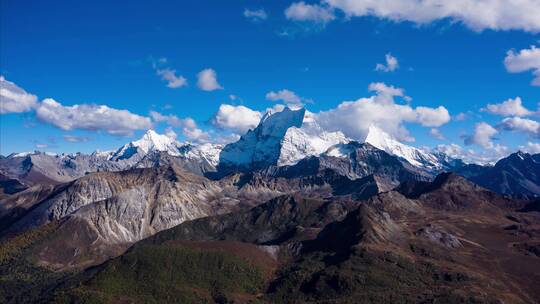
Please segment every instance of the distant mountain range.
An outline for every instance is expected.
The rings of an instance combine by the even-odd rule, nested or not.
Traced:
[[[215,179],[239,172],[271,171],[280,172],[292,169],[276,169],[296,166],[300,163],[305,164],[311,157],[321,158],[323,163],[340,162],[351,157],[350,151],[362,145],[344,136],[342,132],[327,132],[322,129],[305,109],[293,110],[286,108],[280,112],[268,112],[257,127],[243,135],[238,141],[226,145],[210,144],[183,144],[173,139],[150,130],[138,140],[129,143],[113,151],[104,152],[100,151],[87,155],[81,153],[57,155],[43,152],[23,153],[15,153],[0,159],[0,173],[7,178],[27,186],[43,183],[57,184],[70,181],[92,172],[111,171],[121,171],[134,168],[147,168],[173,164],[195,174]],[[425,179],[432,179],[441,172],[455,172],[495,192],[507,195],[532,197],[540,195],[539,180],[539,171],[540,154],[532,155],[521,152],[515,153],[501,160],[494,165],[465,164],[462,160],[452,158],[440,152],[430,152],[401,143],[373,125],[369,130],[365,143],[396,157],[404,167]],[[357,173],[344,172],[342,167],[340,174],[352,179],[360,177]],[[349,167],[358,167],[362,159],[348,159]],[[392,177],[393,182],[401,182],[405,180]]]

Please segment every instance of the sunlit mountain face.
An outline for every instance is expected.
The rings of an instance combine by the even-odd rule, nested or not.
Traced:
[[[536,303],[540,301],[540,130],[539,111],[540,61],[540,3],[534,0],[502,3],[498,1],[427,2],[346,0],[231,3],[223,1],[149,3],[141,0],[128,3],[54,1],[45,3],[5,0],[0,3],[0,282],[0,303]]]

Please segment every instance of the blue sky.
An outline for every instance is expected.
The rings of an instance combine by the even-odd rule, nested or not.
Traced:
[[[506,20],[491,26],[471,26],[475,16],[438,18],[420,23],[410,16],[410,21],[397,22],[383,16],[356,16],[334,4],[313,1],[304,3],[330,12],[334,20],[321,20],[308,9],[286,17],[285,10],[296,2],[290,1],[132,1],[126,2],[98,1],[21,1],[3,0],[0,5],[0,73],[5,79],[41,100],[51,98],[65,106],[86,104],[105,105],[114,109],[123,109],[147,118],[151,110],[183,119],[191,117],[201,131],[210,133],[213,137],[226,136],[231,132],[216,127],[212,121],[221,104],[242,105],[260,112],[277,103],[264,97],[268,92],[286,89],[308,100],[307,109],[315,113],[334,109],[342,102],[372,96],[368,89],[370,83],[381,82],[404,90],[412,107],[422,106],[434,108],[444,106],[453,118],[460,113],[468,113],[465,120],[453,119],[435,128],[447,139],[436,139],[428,133],[433,128],[409,121],[402,124],[416,140],[413,145],[431,147],[453,143],[480,152],[492,147],[469,141],[466,146],[463,137],[474,134],[476,123],[485,122],[499,131],[488,140],[512,151],[522,145],[538,143],[540,135],[518,129],[513,130],[496,128],[507,115],[494,115],[480,110],[488,104],[496,104],[519,96],[525,108],[536,112],[540,98],[540,87],[532,85],[535,61],[529,70],[510,73],[504,61],[508,51],[518,52],[540,44],[539,26],[534,20],[529,24],[505,24]],[[85,130],[76,126],[63,129],[56,124],[36,117],[35,111],[0,115],[0,153],[4,155],[17,151],[40,150],[60,152],[90,152],[96,149],[112,149],[141,135],[145,130],[134,130],[133,134],[112,135],[95,127]],[[221,89],[205,91],[197,87],[197,73],[208,68],[215,71]],[[187,85],[171,89],[156,71],[173,69],[187,80]],[[385,64],[385,54],[390,54],[398,60],[399,68],[388,72],[374,70],[377,63]],[[172,125],[162,122],[152,122],[160,133],[170,126],[183,141],[183,123]],[[264,10],[265,20],[244,16],[245,9],[252,11]],[[537,122],[538,116],[531,113],[520,118]],[[63,136],[71,136],[81,142],[68,141]],[[539,9],[532,4],[523,11]],[[408,103],[398,97],[395,102]],[[238,97],[231,101],[230,94]]]

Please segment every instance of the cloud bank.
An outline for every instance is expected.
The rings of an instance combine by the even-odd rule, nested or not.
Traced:
[[[396,22],[408,21],[417,24],[424,24],[447,19],[457,23],[461,23],[474,31],[493,30],[519,30],[536,33],[540,31],[540,2],[536,0],[521,0],[517,1],[497,0],[485,0],[481,1],[461,0],[448,1],[444,0],[405,0],[383,1],[359,0],[323,0],[322,5],[329,8],[340,10],[347,18],[356,17],[372,16]]]
[[[43,100],[36,110],[36,116],[40,121],[45,122],[64,130],[71,130],[78,129],[94,131],[103,131],[112,135],[131,136],[135,130],[146,130],[151,128],[152,124],[149,118],[134,114],[126,110],[119,110],[103,105],[84,104],[69,106],[65,106],[50,98]]]

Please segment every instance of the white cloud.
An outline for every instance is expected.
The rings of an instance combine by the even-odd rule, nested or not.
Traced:
[[[534,77],[530,85],[536,86],[540,86],[540,50],[534,46],[532,46],[528,49],[522,49],[517,53],[513,50],[508,51],[504,61],[505,66],[508,72],[513,73],[519,73],[528,71],[532,71]],[[540,23],[540,11],[539,11],[536,18]],[[540,3],[537,4],[540,6]]]
[[[189,117],[185,118],[180,118],[175,115],[171,114],[166,115],[155,111],[151,111],[150,116],[154,122],[159,123],[166,123],[169,127],[165,128],[166,135],[172,138],[176,138],[177,136],[176,132],[174,131],[172,127],[179,128],[182,130],[182,134],[188,139],[195,142],[202,143],[208,142],[212,139],[209,133],[200,129],[194,119]]]
[[[184,125],[182,129],[182,134],[187,138],[192,141],[199,143],[204,143],[209,142],[211,141],[211,137],[209,133],[199,128],[198,127],[196,123],[193,119],[188,117],[188,118],[184,119]]]
[[[395,71],[395,70],[399,68],[399,64],[397,58],[396,58],[389,53],[385,55],[386,64],[384,64],[378,63],[375,68],[376,71],[389,72]]]
[[[335,19],[335,16],[332,10],[328,7],[315,4],[307,4],[301,0],[300,2],[292,3],[285,11],[285,15],[287,19],[295,21],[307,21],[319,23],[326,23],[331,21]]]
[[[44,149],[49,147],[49,145],[47,144],[46,144],[39,143],[35,144],[35,147],[38,149]]]
[[[458,121],[462,121],[466,120],[468,116],[467,115],[466,113],[461,112],[459,113],[458,114],[454,116],[454,120]]]
[[[183,121],[175,115],[172,114],[166,115],[160,113],[155,111],[150,111],[150,116],[154,122],[161,123],[159,122],[164,122],[171,126],[178,127],[182,126],[183,125]]]
[[[540,153],[540,143],[528,142],[526,144],[519,147],[520,150],[533,154],[537,154]]]
[[[263,9],[251,10],[246,8],[243,13],[244,17],[245,17],[253,21],[261,21],[266,20],[268,16],[265,10]]]
[[[527,133],[534,136],[540,137],[540,123],[536,121],[528,119],[517,117],[507,118],[503,119],[499,127],[505,130],[512,131],[519,131]]]
[[[488,124],[484,122],[480,122],[475,125],[475,129],[473,134],[465,137],[465,144],[470,145],[475,144],[487,149],[495,148],[494,142],[493,144],[492,138],[499,132],[495,128]]]
[[[518,117],[531,115],[534,113],[528,110],[522,105],[522,101],[520,97],[516,97],[515,99],[509,99],[501,103],[497,104],[489,104],[484,108],[481,109],[481,111],[503,116],[518,116]]]
[[[221,136],[220,136],[216,138],[215,142],[219,144],[227,144],[233,142],[235,142],[239,140],[241,136],[237,134],[233,133],[225,135]]]
[[[431,136],[439,140],[444,140],[446,139],[444,135],[436,128],[432,128],[429,133]]]
[[[261,113],[241,105],[237,106],[226,104],[222,104],[219,108],[212,121],[214,125],[222,129],[227,129],[232,131],[236,133],[244,133],[251,129],[255,128],[259,124],[261,117]]]
[[[63,137],[65,141],[74,143],[79,142],[86,142],[90,141],[90,138],[86,137],[70,135],[64,135]]]
[[[212,91],[224,88],[218,83],[217,78],[216,72],[212,69],[208,68],[201,71],[197,74],[198,80],[197,84],[200,89],[206,91]]]
[[[162,80],[167,81],[167,87],[172,88],[178,88],[183,87],[187,85],[187,79],[182,76],[177,76],[176,74],[176,70],[167,68],[165,69],[158,69],[156,70],[156,74],[162,78]]]
[[[447,155],[452,158],[457,159],[461,159],[468,163],[473,163],[484,164],[493,163],[500,159],[508,154],[508,148],[503,146],[497,145],[490,149],[485,149],[478,152],[472,149],[464,149],[459,145],[452,143],[450,144],[442,144],[437,146],[433,151],[441,152]]]
[[[434,150],[438,152],[441,152],[452,158],[461,159],[463,159],[463,148],[456,144],[452,143],[450,144],[441,144],[437,146]]]
[[[0,114],[17,113],[28,112],[33,110],[37,105],[37,97],[34,95],[28,93],[14,83],[7,80],[2,76],[0,76]]]
[[[454,22],[459,22],[476,31],[481,31],[486,29],[497,30],[521,30],[529,32],[540,32],[540,2],[536,0],[521,0],[517,1],[499,0],[485,0],[481,1],[463,0],[448,1],[444,0],[425,0],[421,1],[415,0],[376,1],[368,0],[322,0],[323,3],[333,8],[342,10],[347,17],[358,16],[372,16],[397,22],[409,21],[418,24],[426,24],[434,21],[448,19]]]
[[[413,108],[409,105],[396,103],[395,97],[406,97],[402,89],[387,85],[383,83],[373,83],[369,85],[369,89],[376,92],[376,95],[366,98],[361,98],[355,101],[346,101],[339,104],[336,108],[318,113],[317,118],[322,127],[330,131],[342,131],[346,136],[363,141],[367,134],[368,130],[371,125],[375,125],[398,139],[406,141],[410,141],[414,140],[409,134],[407,130],[404,126],[404,123],[418,123],[424,126],[435,127],[440,126],[449,121],[449,115],[447,111],[444,107],[432,108],[423,107]]]
[[[146,130],[152,127],[151,121],[148,117],[144,117],[130,112],[126,110],[119,110],[103,105],[84,104],[69,106],[64,106],[51,98],[47,98],[36,108],[36,115],[38,119],[44,122],[49,123],[63,130],[70,130],[79,129],[97,131],[104,131],[112,135],[130,136],[136,130]]]
[[[277,92],[273,91],[268,92],[265,97],[267,100],[274,101],[282,101],[286,104],[290,106],[301,106],[306,102],[313,102],[310,100],[306,99],[299,96],[294,92],[287,89],[283,89],[278,91]]]
[[[177,136],[176,132],[174,131],[172,127],[167,127],[165,130],[165,135],[170,138],[176,140]]]
[[[423,126],[428,127],[438,127],[445,124],[449,122],[451,118],[449,112],[445,107],[441,106],[434,108],[430,108],[420,106],[416,108],[417,117],[417,121]]]
[[[399,97],[403,97],[405,100],[409,101],[412,99],[404,94],[404,90],[401,88],[396,88],[393,86],[389,86],[384,83],[380,82],[375,82],[377,83],[370,83],[367,90],[372,91],[377,93],[377,94],[391,97],[395,96]]]

